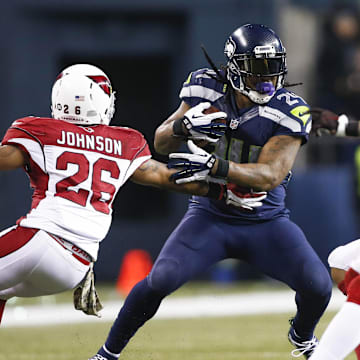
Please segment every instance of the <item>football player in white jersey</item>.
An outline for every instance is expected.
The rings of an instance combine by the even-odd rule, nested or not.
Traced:
[[[93,285],[92,265],[97,259],[99,244],[105,237],[111,224],[113,200],[121,186],[129,179],[137,183],[206,196],[218,196],[221,185],[210,186],[205,182],[177,185],[168,179],[175,171],[152,159],[146,140],[140,132],[126,127],[108,126],[114,112],[114,94],[109,79],[103,71],[93,65],[77,64],[64,70],[57,78],[52,89],[52,118],[27,117],[16,120],[7,131],[0,146],[0,170],[9,170],[21,167],[27,172],[33,190],[31,210],[13,226],[0,233],[0,321],[2,316],[6,300],[12,297],[31,297],[52,294],[75,288],[80,284],[77,300],[78,308],[89,314],[97,315],[100,307]],[[91,294],[91,301],[86,301],[81,290]]]
[[[358,360],[360,360],[360,332],[359,328],[360,314],[360,238],[345,245],[340,246],[334,249],[330,254],[328,258],[328,262],[331,269],[331,274],[333,279],[337,284],[339,288],[347,297],[346,301],[338,313],[331,322],[320,340],[319,346],[315,350],[310,360],[338,360],[343,359],[354,349]],[[325,132],[338,137],[360,137],[360,122],[350,118],[345,114],[338,115],[329,110],[317,108],[313,108],[311,111],[313,118],[313,128],[312,130],[315,134],[320,135]]]

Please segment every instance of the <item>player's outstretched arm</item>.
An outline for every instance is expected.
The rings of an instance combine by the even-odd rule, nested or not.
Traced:
[[[141,165],[130,178],[134,182],[139,184],[152,186],[185,193],[208,197],[213,199],[226,201],[225,204],[251,211],[257,207],[262,206],[262,201],[267,196],[266,192],[258,193],[255,192],[251,193],[242,192],[233,185],[235,184],[227,184],[227,186],[219,183],[194,181],[181,184],[177,184],[169,177],[177,171],[168,169],[166,165],[155,160],[151,159]]]
[[[314,107],[309,111],[312,115],[312,128],[311,132],[316,135],[320,136],[324,133],[328,133],[340,137],[347,136],[351,136],[356,137],[360,136],[360,122],[349,118],[347,115],[343,114],[339,115],[335,113],[330,110],[319,108]]]
[[[214,179],[220,180],[224,180],[230,183],[260,191],[268,191],[274,188],[280,184],[289,172],[292,167],[301,144],[302,138],[285,135],[273,136],[267,143],[266,143],[261,152],[257,163],[238,163],[218,158],[208,153],[204,150],[196,146],[193,142],[189,141],[188,146],[192,154],[186,153],[173,153],[169,155],[169,167],[180,170],[171,177],[176,183],[181,184],[196,180],[205,180],[214,181]]]
[[[130,178],[130,180],[138,184],[157,187],[175,191],[180,192],[202,196],[207,196],[209,191],[209,187],[208,183],[204,182],[193,182],[185,184],[176,184],[172,181],[170,179],[171,174],[175,173],[176,171],[167,168],[166,164],[157,161],[153,159],[149,159],[140,166],[133,174]]]
[[[0,170],[10,170],[18,168],[23,166],[26,165],[27,161],[26,155],[18,147],[10,145],[2,145],[4,146],[0,146]]]

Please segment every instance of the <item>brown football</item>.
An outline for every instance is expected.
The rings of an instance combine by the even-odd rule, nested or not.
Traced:
[[[210,106],[208,109],[204,110],[204,114],[209,114],[217,112],[221,111],[220,110],[214,106]]]
[[[213,152],[214,150],[214,144],[212,144],[205,140],[194,140],[194,143],[198,146],[202,148],[206,147],[207,146],[212,147],[206,150],[209,152]],[[213,113],[221,111],[220,110],[214,106],[212,106],[202,112],[205,114],[209,114]],[[226,123],[226,119],[224,118],[220,118],[212,121],[215,122],[221,122]]]
[[[220,110],[214,106],[210,106],[208,109],[204,110],[203,114],[209,114],[221,111],[222,110]],[[220,118],[212,121],[217,122],[221,122],[226,123],[226,119],[224,118]]]

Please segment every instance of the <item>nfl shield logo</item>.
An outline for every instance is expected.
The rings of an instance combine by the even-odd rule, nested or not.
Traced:
[[[239,121],[235,119],[231,119],[229,126],[231,130],[236,130],[239,124]]]

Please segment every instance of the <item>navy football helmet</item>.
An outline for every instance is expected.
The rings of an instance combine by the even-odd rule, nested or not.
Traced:
[[[258,104],[264,104],[270,101],[274,95],[275,91],[283,87],[285,75],[287,73],[286,60],[286,51],[282,44],[280,39],[273,30],[263,25],[253,24],[246,24],[235,30],[229,37],[226,42],[224,52],[227,59],[227,77],[234,89],[239,91],[246,96],[252,101]]]

